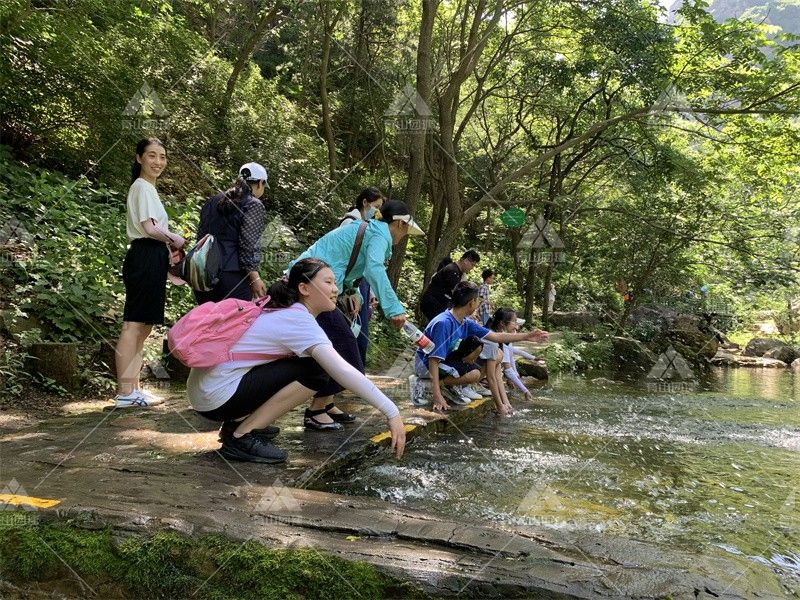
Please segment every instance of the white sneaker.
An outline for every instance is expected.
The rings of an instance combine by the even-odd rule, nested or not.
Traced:
[[[422,406],[431,403],[432,399],[430,394],[431,388],[430,380],[426,379],[421,379],[415,375],[411,375],[408,379],[409,383],[411,403],[417,406]]]
[[[481,397],[488,397],[492,395],[492,392],[487,388],[482,385],[478,384],[473,384],[472,388],[475,392],[481,395]]]
[[[464,405],[471,403],[472,399],[471,397],[467,396],[463,386],[452,385],[450,391],[452,394],[452,401],[457,404]]]
[[[470,385],[461,386],[461,390],[464,395],[472,400],[482,399],[480,398],[484,397]]]
[[[147,390],[142,389],[138,389],[133,392],[143,397],[147,400],[149,406],[152,406],[156,405],[161,404],[166,400],[161,396],[153,393]]]
[[[145,396],[139,393],[139,389],[128,395],[117,395],[114,400],[115,408],[145,408],[161,404],[164,400],[150,400]]]

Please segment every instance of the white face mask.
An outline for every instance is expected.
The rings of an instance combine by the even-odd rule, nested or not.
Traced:
[[[368,220],[373,218],[377,211],[377,210],[374,206],[369,206],[366,210],[364,214],[365,219]]]

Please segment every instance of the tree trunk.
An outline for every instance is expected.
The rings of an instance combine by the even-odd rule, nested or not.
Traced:
[[[336,23],[341,15],[341,9],[331,20],[328,0],[320,0],[320,7],[322,12],[323,26],[322,53],[320,68],[320,79],[319,84],[323,131],[328,153],[329,174],[332,186],[336,186],[337,156],[335,138],[332,121],[331,109],[328,94],[328,77],[330,60],[331,40]]]
[[[218,111],[218,117],[220,120],[220,127],[224,130],[227,128],[226,121],[235,87],[239,77],[247,62],[251,57],[256,46],[263,36],[266,30],[277,25],[280,19],[279,13],[280,5],[281,4],[277,3],[271,10],[263,12],[254,32],[245,42],[241,48],[238,54],[231,73],[227,81],[225,94],[221,105]]]
[[[524,319],[530,324],[533,314],[533,309],[535,302],[535,291],[536,269],[537,265],[536,262],[535,251],[536,249],[532,246],[529,252],[526,284],[524,289],[525,295]]]
[[[431,51],[435,18],[438,8],[439,0],[422,0],[422,15],[417,52],[416,75],[416,93],[426,107],[431,107],[432,75],[432,56]],[[409,156],[408,179],[404,197],[411,214],[415,214],[424,180],[426,138],[430,133],[427,128],[412,130],[410,134],[411,140]],[[396,286],[399,279],[401,267],[406,252],[407,238],[399,243],[394,250],[388,273],[391,283]],[[429,228],[428,236],[431,237],[432,233]]]
[[[76,389],[80,383],[80,379],[78,371],[78,361],[77,344],[71,343],[41,342],[32,345],[29,350],[32,361],[31,367],[36,373],[53,380],[57,384],[69,390]]]

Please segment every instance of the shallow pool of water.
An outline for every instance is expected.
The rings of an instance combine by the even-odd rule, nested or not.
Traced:
[[[513,401],[518,411],[509,418],[491,417],[465,431],[450,431],[411,445],[403,461],[363,466],[333,482],[326,489],[340,493],[372,495],[414,508],[510,524],[530,524],[555,528],[599,531],[701,552],[710,545],[768,563],[793,581],[798,574],[800,547],[800,376],[777,370],[718,369],[697,387],[677,386],[661,391],[637,384],[621,384],[589,378],[564,377],[537,391],[534,402]]]

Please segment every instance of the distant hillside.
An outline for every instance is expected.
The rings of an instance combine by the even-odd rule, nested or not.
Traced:
[[[709,10],[716,20],[721,22],[730,18],[746,18],[781,27],[785,32],[800,35],[800,0],[712,0]],[[674,14],[674,12],[682,6],[684,0],[677,0],[670,8],[670,19]]]

